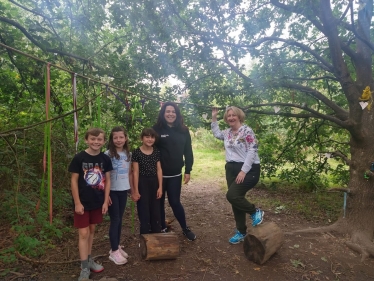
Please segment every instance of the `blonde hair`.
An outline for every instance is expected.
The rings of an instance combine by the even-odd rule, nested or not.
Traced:
[[[227,107],[223,117],[225,122],[228,123],[227,120],[228,111],[232,110],[235,115],[238,116],[240,122],[243,123],[244,123],[245,117],[245,113],[239,108],[234,106],[230,106],[228,107]]]

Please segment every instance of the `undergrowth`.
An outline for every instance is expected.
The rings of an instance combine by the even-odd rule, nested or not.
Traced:
[[[305,219],[315,221],[320,221],[327,224],[336,220],[342,212],[343,208],[343,199],[344,195],[341,193],[330,193],[326,191],[326,189],[313,192],[307,191],[305,190],[297,184],[293,184],[285,182],[278,182],[275,185],[273,181],[266,180],[262,180],[258,185],[259,188],[263,188],[268,192],[269,196],[264,198],[262,197],[256,198],[256,202],[265,208],[270,209],[277,213],[296,213],[304,217]]]

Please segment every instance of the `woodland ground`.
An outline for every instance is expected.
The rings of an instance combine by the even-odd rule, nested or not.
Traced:
[[[178,280],[199,280],[203,281],[218,280],[253,280],[257,281],[266,280],[358,280],[374,280],[374,259],[369,259],[361,263],[359,256],[344,245],[346,238],[334,233],[293,235],[286,235],[284,245],[263,265],[257,265],[246,258],[243,251],[243,244],[230,245],[227,240],[233,232],[235,226],[230,206],[226,200],[222,186],[222,178],[217,180],[203,183],[191,181],[187,186],[183,186],[182,198],[188,220],[189,225],[198,236],[197,240],[190,242],[184,238],[176,221],[172,222],[172,229],[179,235],[181,251],[179,257],[175,260],[151,261],[143,261],[140,254],[138,235],[131,232],[131,221],[130,208],[126,209],[122,238],[125,249],[130,255],[127,265],[117,266],[108,260],[109,243],[107,233],[109,221],[107,220],[98,227],[94,243],[93,255],[99,257],[95,260],[104,265],[105,269],[102,273],[91,273],[92,280],[104,280],[108,278],[114,278],[125,281]],[[11,267],[11,271],[2,280],[77,280],[80,271],[78,262],[68,262],[79,258],[75,233],[71,233],[71,237],[64,237],[64,242],[41,258],[42,264],[36,264],[20,259],[14,264],[1,264],[0,272]],[[308,221],[300,214],[264,208],[265,214],[264,220],[276,222],[285,232],[294,230],[318,226],[322,222]],[[259,187],[249,191],[248,195],[255,203],[257,198],[267,198],[286,202],[294,199],[285,194],[277,194]],[[11,235],[3,226],[1,245],[5,246]],[[172,218],[171,209],[167,209],[168,218]],[[135,233],[139,232],[135,222]],[[248,220],[249,226],[252,221]]]

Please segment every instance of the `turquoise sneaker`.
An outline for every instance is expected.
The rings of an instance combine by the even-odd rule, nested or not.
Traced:
[[[264,211],[260,210],[262,209],[257,208],[255,213],[251,215],[252,219],[253,223],[252,221],[252,226],[254,227],[262,223],[264,214]]]
[[[241,233],[237,230],[236,231],[236,232],[234,236],[229,239],[229,243],[233,244],[237,244],[243,241],[244,241],[244,239],[246,235]]]

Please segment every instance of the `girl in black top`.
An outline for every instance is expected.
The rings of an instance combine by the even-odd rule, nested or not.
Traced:
[[[196,236],[187,225],[185,215],[184,209],[180,201],[182,178],[182,167],[185,166],[184,181],[185,184],[189,182],[193,163],[193,155],[191,143],[191,137],[188,129],[183,122],[183,118],[177,105],[172,102],[165,102],[162,106],[158,116],[157,124],[152,127],[159,136],[156,142],[156,146],[159,150],[161,155],[161,164],[163,175],[163,194],[161,198],[161,224],[163,232],[167,230],[165,220],[165,211],[164,207],[165,201],[165,194],[167,193],[169,203],[173,211],[174,215],[178,221],[182,229],[184,235],[191,241],[195,240]]]
[[[142,131],[141,135],[142,145],[132,153],[134,191],[132,195],[132,199],[137,202],[137,208],[140,225],[140,234],[157,233],[161,233],[160,214],[160,199],[162,195],[162,173],[160,161],[160,154],[158,150],[153,147],[157,134],[153,129],[147,128]]]

